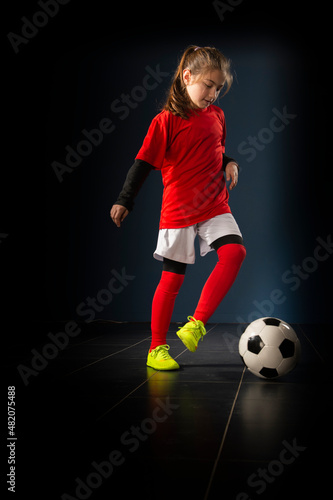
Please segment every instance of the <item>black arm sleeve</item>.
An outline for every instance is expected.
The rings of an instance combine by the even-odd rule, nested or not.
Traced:
[[[130,211],[133,209],[134,204],[134,200],[144,182],[153,168],[150,164],[140,159],[136,159],[133,165],[129,170],[125,181],[122,189],[115,204],[121,205],[125,207]]]
[[[223,163],[222,167],[224,172],[225,170],[225,169],[228,163],[231,162],[235,162],[237,166],[237,167],[239,171],[239,167],[237,163],[233,158],[229,157],[224,154],[223,155]]]

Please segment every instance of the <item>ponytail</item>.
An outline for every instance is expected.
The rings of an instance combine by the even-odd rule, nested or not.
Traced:
[[[190,110],[197,108],[189,96],[183,78],[183,70],[189,68],[193,76],[202,75],[211,70],[221,70],[225,78],[224,83],[225,90],[223,96],[227,93],[231,86],[233,78],[230,69],[230,61],[217,49],[210,47],[199,47],[194,45],[187,48],[182,56],[172,82],[166,102],[163,109],[168,111],[175,115],[188,120]]]

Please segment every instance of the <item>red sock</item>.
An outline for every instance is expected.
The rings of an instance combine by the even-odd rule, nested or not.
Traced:
[[[161,278],[154,295],[152,306],[151,324],[152,336],[152,340],[150,348],[150,351],[160,345],[166,344],[166,337],[169,327],[173,311],[175,300],[182,284],[184,280],[184,274],[178,274],[166,271],[163,271]]]
[[[205,324],[215,311],[231,287],[235,280],[246,254],[245,246],[238,244],[227,244],[220,247],[217,251],[219,260],[205,284],[203,289],[196,309],[194,313],[194,317],[196,320],[200,320]]]

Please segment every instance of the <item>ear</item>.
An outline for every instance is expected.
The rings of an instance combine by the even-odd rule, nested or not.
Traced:
[[[191,77],[191,73],[190,69],[187,68],[183,70],[183,79],[184,83],[186,86],[190,84]]]

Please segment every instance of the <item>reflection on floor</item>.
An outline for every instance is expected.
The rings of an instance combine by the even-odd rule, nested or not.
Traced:
[[[282,378],[268,381],[257,378],[244,368],[238,353],[239,326],[231,324],[211,324],[207,326],[208,333],[195,354],[188,352],[175,334],[179,325],[173,324],[168,337],[171,355],[181,364],[181,370],[174,372],[158,372],[145,365],[150,339],[149,324],[97,322],[80,325],[80,335],[51,337],[46,334],[64,331],[64,325],[34,325],[41,332],[39,345],[29,345],[29,339],[9,350],[6,379],[16,386],[17,474],[17,492],[27,498],[58,500],[131,498],[133,494],[159,499],[225,499],[241,500],[302,498],[303,494],[316,492],[316,498],[323,498],[329,483],[329,466],[326,451],[331,436],[328,423],[330,398],[327,339],[330,332],[321,325],[293,325],[302,345],[302,360],[294,371]]]

